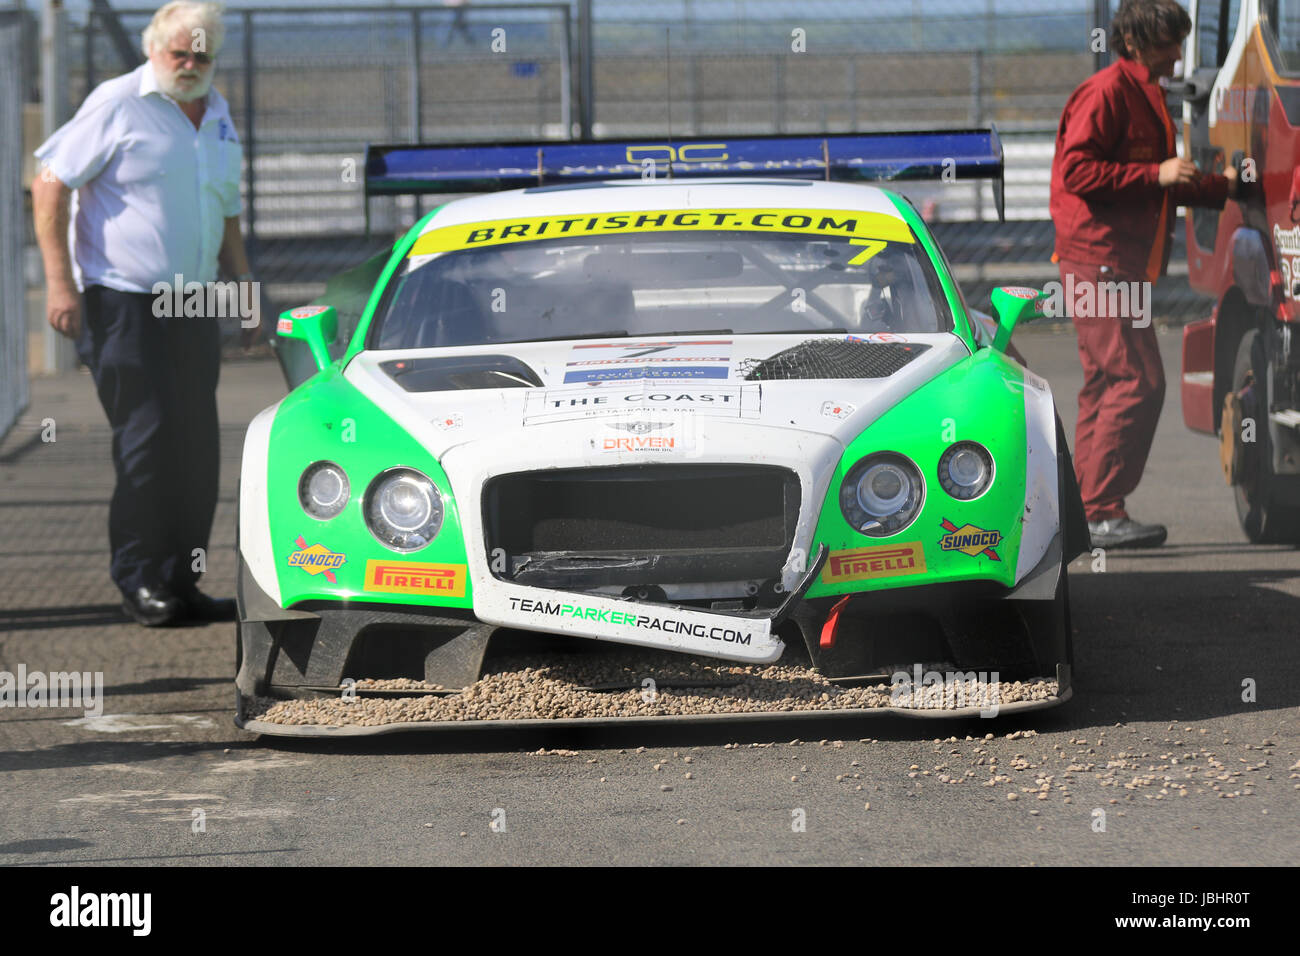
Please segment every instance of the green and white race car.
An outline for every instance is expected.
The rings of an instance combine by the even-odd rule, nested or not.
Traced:
[[[547,165],[535,145],[537,170],[475,148],[389,150],[372,156],[368,174],[398,190],[448,191],[472,180],[539,184],[451,201],[423,217],[365,277],[366,294],[350,306],[316,304],[281,315],[279,341],[308,357],[310,377],[252,421],[245,438],[239,500],[239,721],[247,698],[336,694],[345,678],[402,676],[456,689],[476,681],[488,640],[506,631],[577,637],[756,664],[776,661],[791,641],[827,674],[849,676],[936,662],[1013,679],[1055,679],[1054,704],[1070,696],[1071,646],[1066,563],[1089,542],[1049,384],[1006,354],[1012,330],[1042,307],[1035,289],[996,289],[991,319],[970,310],[927,226],[904,197],[857,181],[917,168],[904,137],[853,137],[728,143],[674,143],[667,163],[648,145],[613,144],[623,162]],[[893,159],[836,161],[869,140]],[[943,167],[944,147],[925,141],[935,171]],[[776,151],[784,165],[753,161],[754,150]],[[950,151],[974,151],[971,131]],[[980,151],[997,147],[995,134],[982,133]]]

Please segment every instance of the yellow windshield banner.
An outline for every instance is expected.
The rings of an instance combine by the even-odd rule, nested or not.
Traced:
[[[736,208],[728,209],[652,210],[494,220],[436,228],[419,237],[408,254],[412,257],[477,247],[566,237],[661,232],[724,231],[800,234],[840,238],[864,244],[867,239],[911,243],[915,241],[905,221],[887,213],[846,210]]]

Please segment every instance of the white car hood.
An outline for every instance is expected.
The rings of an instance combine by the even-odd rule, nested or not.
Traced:
[[[843,335],[682,336],[533,343],[361,353],[346,369],[346,378],[442,461],[455,450],[497,458],[507,471],[652,461],[765,461],[773,452],[782,458],[822,436],[844,446],[893,405],[971,353],[954,334],[887,335],[887,342],[930,346],[890,376],[878,378],[746,381],[743,374],[753,363],[807,341],[844,339]],[[535,371],[543,386],[407,392],[380,365],[396,361],[508,354]],[[644,368],[695,377],[574,380],[587,375],[640,374]]]
[[[535,470],[629,465],[710,463],[777,466],[797,473],[800,485],[800,508],[792,548],[782,575],[783,587],[794,588],[805,571],[818,515],[845,446],[887,409],[971,353],[955,334],[893,336],[890,341],[929,345],[895,373],[883,378],[746,381],[742,375],[750,365],[816,336],[802,335],[731,336],[726,359],[702,359],[691,368],[712,368],[709,378],[564,382],[583,366],[573,366],[576,342],[518,344],[506,346],[362,353],[346,368],[346,377],[437,457],[449,480],[462,525],[471,580],[485,602],[506,586],[492,577],[484,547],[483,515],[479,502],[485,482],[498,475]],[[407,393],[379,364],[431,356],[513,355],[535,371],[542,386]],[[706,341],[706,336],[677,336],[646,341],[614,340],[619,357],[672,343]]]

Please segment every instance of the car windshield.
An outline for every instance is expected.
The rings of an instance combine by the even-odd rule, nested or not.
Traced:
[[[913,241],[767,232],[695,231],[558,237],[420,254],[420,243],[387,285],[368,338],[369,347],[388,350],[590,337],[727,331],[732,334],[775,332],[938,332],[952,330],[952,317],[937,275],[921,244]]]

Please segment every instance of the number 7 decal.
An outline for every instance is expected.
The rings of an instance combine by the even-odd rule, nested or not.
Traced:
[[[862,265],[887,246],[886,240],[860,239],[850,239],[850,245],[865,246],[863,250],[847,261],[847,265]]]

